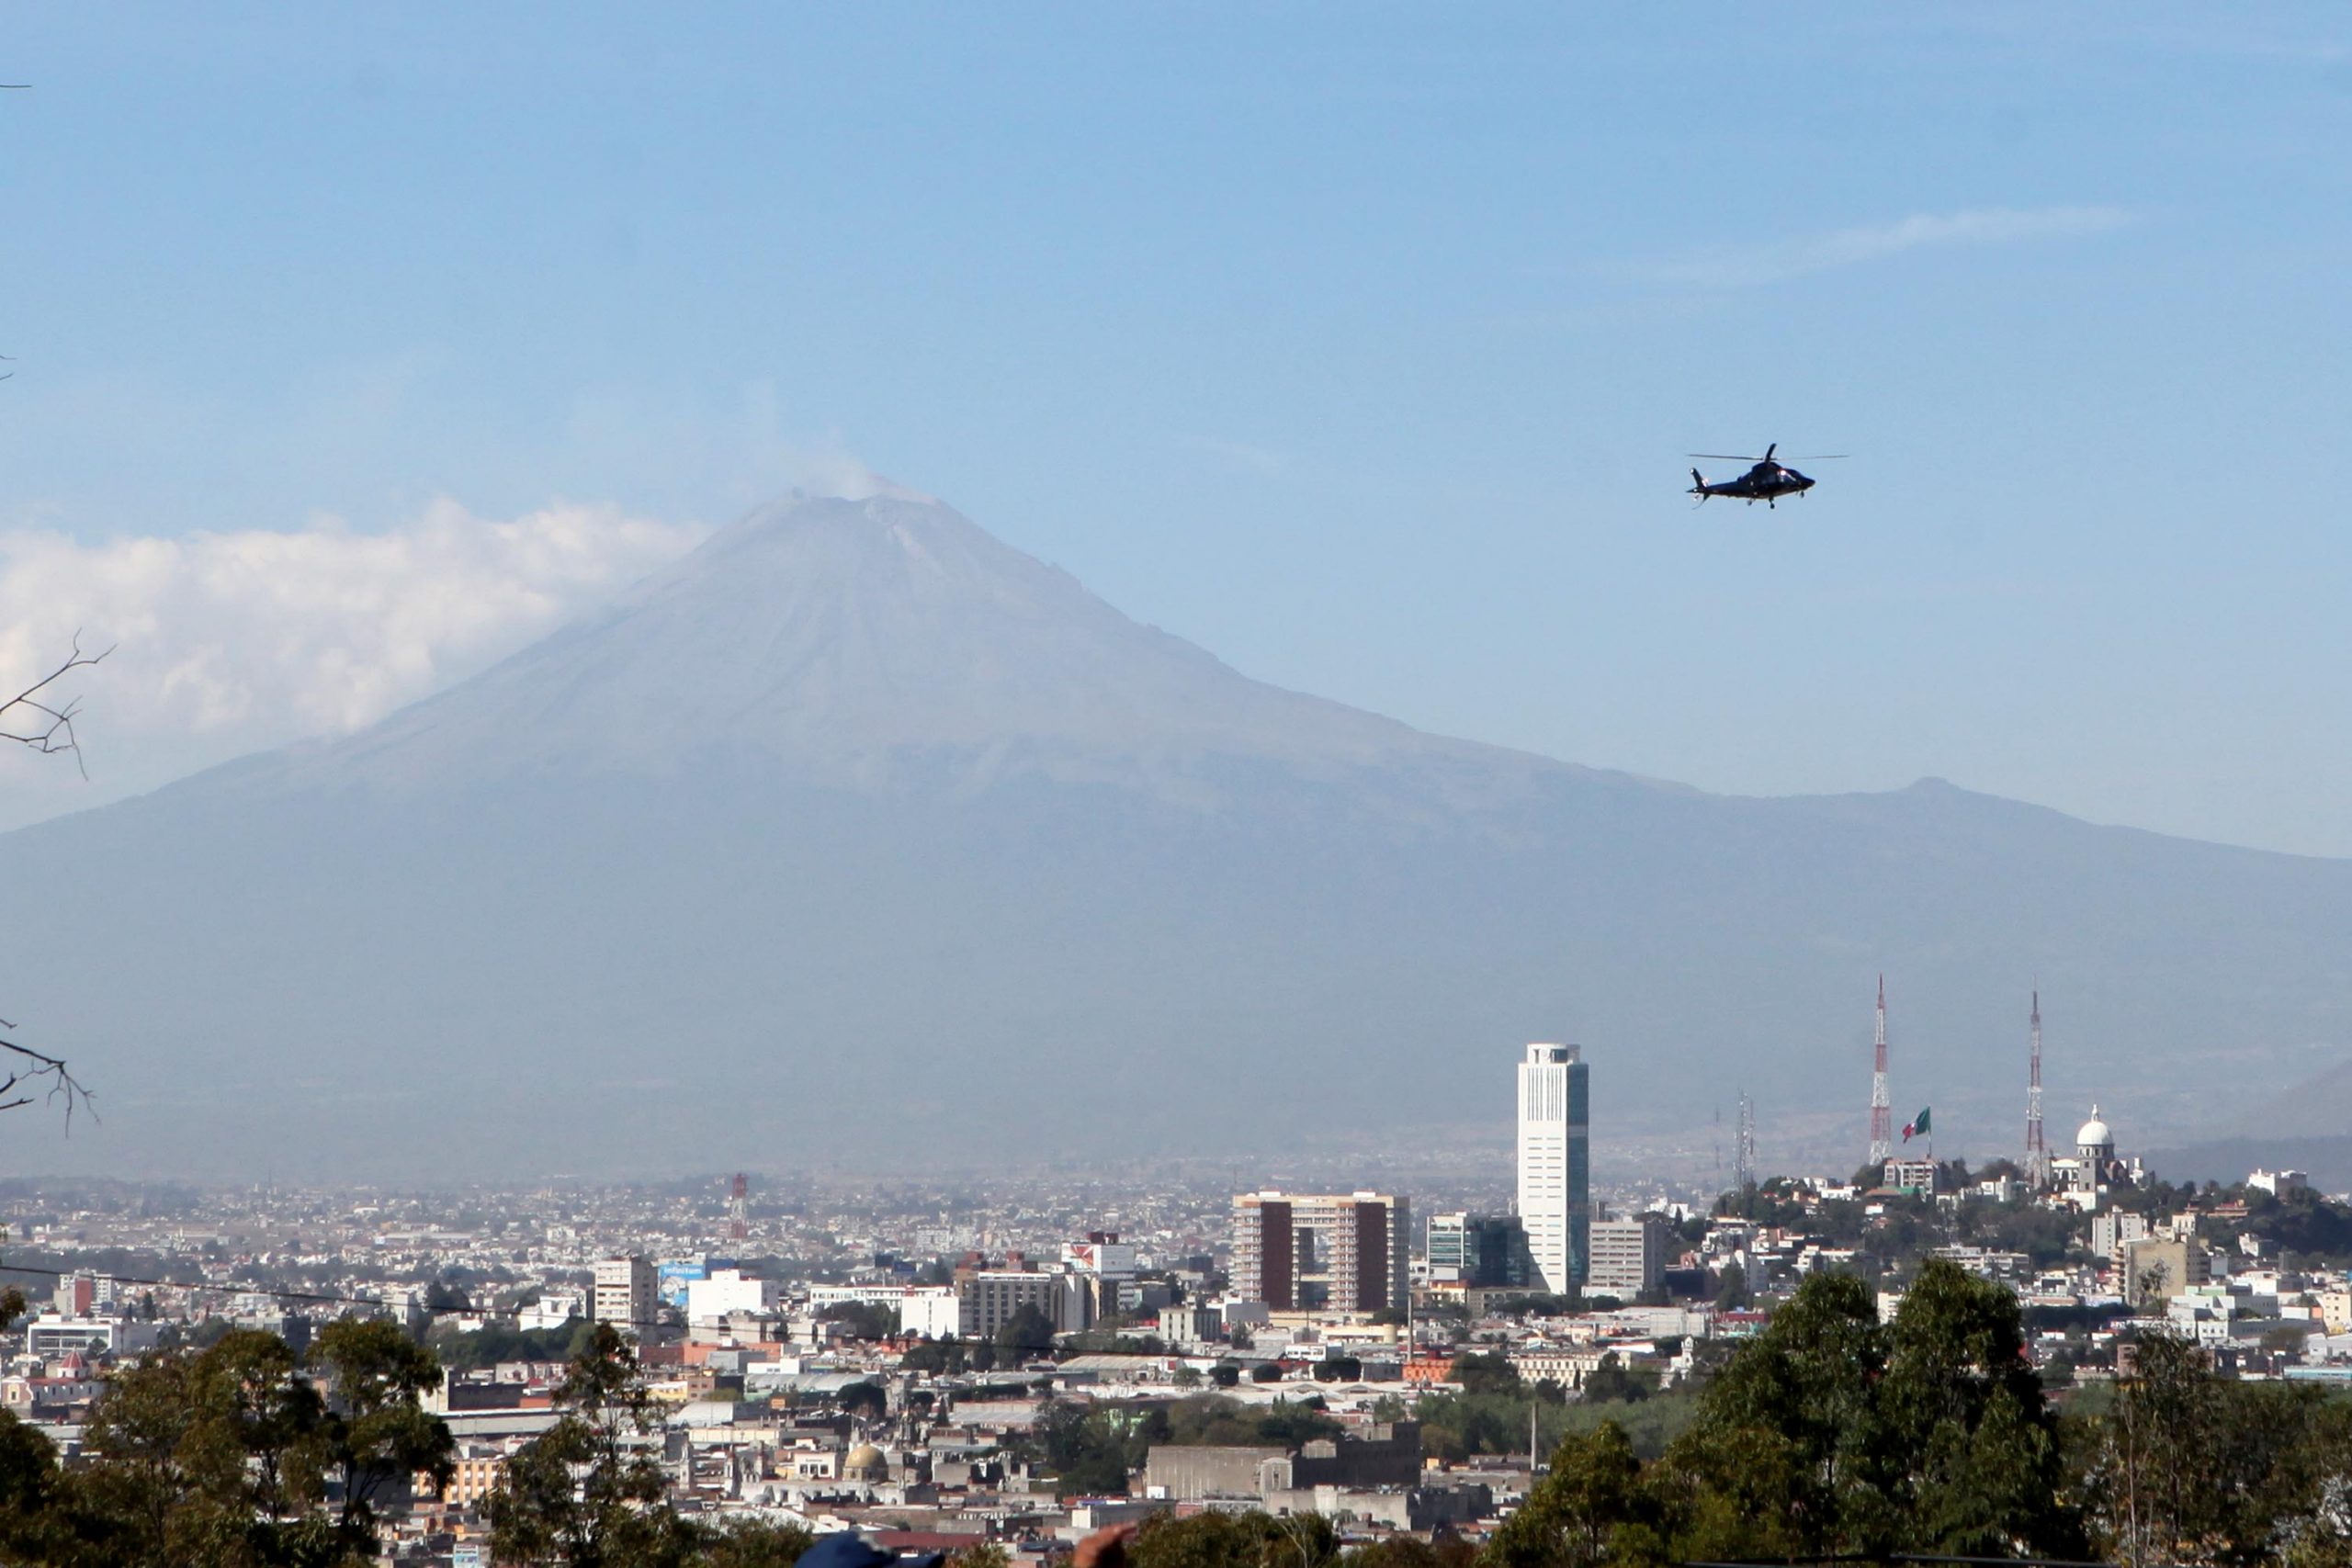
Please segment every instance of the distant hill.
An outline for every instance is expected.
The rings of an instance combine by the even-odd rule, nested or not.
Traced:
[[[2312,1186],[2331,1194],[2352,1191],[2352,1134],[2295,1138],[2236,1137],[2207,1140],[2154,1151],[2146,1156],[2154,1175],[2177,1184],[2218,1183],[2226,1186],[2244,1181],[2252,1170],[2302,1170]]]
[[[2352,1054],[2352,984],[2340,953],[2352,919],[2352,866],[2109,829],[1930,782],[1886,795],[1731,798],[1453,739],[1248,679],[1189,643],[1136,623],[936,502],[895,493],[860,502],[796,499],[756,511],[605,613],[356,736],[243,760],[142,798],[0,836],[0,869],[21,911],[0,989],[10,1015],[86,1066],[107,1122],[64,1149],[17,1122],[17,1168],[397,1177],[951,1161],[989,1166],[1157,1149],[1216,1154],[1361,1130],[1509,1120],[1517,1044],[1563,1036],[1587,1044],[1601,1127],[1698,1125],[1745,1086],[1771,1122],[1864,1102],[1871,978],[1886,970],[1896,1011],[1898,1112],[1932,1101],[1950,1152],[2011,1153],[2023,1104],[2023,991],[2038,975],[2052,1018],[2052,1125],[2063,1134],[2096,1093],[2123,1131],[2238,1111]]]

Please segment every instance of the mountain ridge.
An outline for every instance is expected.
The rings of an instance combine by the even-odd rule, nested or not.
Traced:
[[[959,1158],[1042,1128],[1068,1153],[1281,1146],[1306,1093],[1319,1116],[1364,1129],[1509,1119],[1509,1061],[1525,1038],[1583,1038],[1603,1127],[1698,1125],[1732,1082],[1793,1120],[1863,1099],[1871,976],[1894,978],[1899,1098],[1930,1100],[1953,1147],[2009,1154],[2023,1083],[2022,991],[2038,975],[2052,1020],[2052,1107],[2099,1097],[2125,1129],[2178,1124],[2326,1069],[2352,1045],[2352,990],[2333,940],[2352,918],[2352,866],[2104,827],[1930,780],[1891,793],[1784,797],[1728,796],[1445,737],[1248,678],[1179,637],[1144,626],[938,502],[893,492],[762,507],[613,606],[353,737],[243,760],[139,798],[0,836],[0,874],[46,901],[16,951],[10,1004],[62,1052],[115,1068],[102,1157],[183,1175],[266,1156],[277,1170],[455,1173],[575,1168],[582,1146],[617,1171],[688,1159],[771,1169],[779,1146],[830,1159],[883,1129],[907,1159]]]

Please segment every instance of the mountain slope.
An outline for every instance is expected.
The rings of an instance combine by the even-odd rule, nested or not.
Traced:
[[[2052,1124],[2094,1094],[2132,1132],[2319,1070],[2352,1041],[2352,989],[2337,936],[2352,915],[2352,865],[2166,840],[1927,784],[1886,796],[1731,799],[1439,737],[1249,680],[1183,641],[1141,626],[935,502],[888,496],[763,508],[600,615],[359,735],[234,763],[142,799],[0,837],[0,877],[37,895],[0,987],[37,1037],[91,1065],[109,1120],[70,1150],[19,1139],[19,1168],[344,1175],[719,1168],[1276,1148],[1349,1132],[1507,1122],[1517,1043],[1566,1035],[1589,1045],[1603,1146],[1631,1123],[1695,1126],[1744,1086],[1775,1129],[1863,1100],[1871,976],[1891,972],[1899,1101],[1934,1102],[1949,1152],[2009,1153],[2022,1100],[2022,991],[2038,975],[2051,1017]]]
[[[897,776],[991,776],[1007,765],[1059,778],[1171,784],[1194,767],[1247,758],[1326,777],[1358,770],[1464,763],[1484,780],[1563,766],[1421,734],[1396,722],[1244,678],[1197,647],[1128,619],[1061,572],[1006,546],[938,502],[891,494],[861,501],[797,498],[752,512],[613,608],[360,735],[266,771],[270,787],[345,780],[395,789],[550,771],[675,772],[682,758],[731,750],[774,758],[799,778],[870,784]]]

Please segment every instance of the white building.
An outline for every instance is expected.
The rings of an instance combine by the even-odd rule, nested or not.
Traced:
[[[748,1276],[741,1269],[719,1269],[706,1278],[688,1282],[685,1309],[688,1321],[695,1324],[716,1322],[735,1315],[763,1316],[773,1314],[778,1303],[778,1288],[775,1282]]]
[[[149,1321],[108,1318],[73,1318],[47,1313],[32,1319],[27,1326],[27,1351],[32,1356],[47,1359],[78,1351],[109,1354],[138,1354],[156,1348],[162,1325]]]
[[[1062,1249],[1062,1267],[1071,1271],[1117,1279],[1132,1278],[1138,1270],[1137,1248],[1133,1245],[1120,1242],[1116,1235],[1097,1233],[1082,1242],[1066,1243]]]
[[[808,1292],[811,1314],[820,1314],[827,1307],[845,1301],[890,1307],[898,1312],[902,1333],[937,1338],[955,1338],[961,1333],[959,1294],[953,1287],[893,1284],[813,1285]]]
[[[2101,1207],[2100,1195],[2106,1191],[2121,1187],[2144,1185],[2147,1174],[2138,1156],[2126,1161],[2118,1157],[2114,1134],[2095,1103],[2089,1119],[2077,1131],[2075,1155],[2052,1159],[2053,1199],[2093,1213]]]
[[[1589,1072],[1577,1045],[1529,1043],[1518,1070],[1517,1204],[1532,1264],[1544,1292],[1566,1295],[1584,1282],[1589,1258]]]
[[[641,1255],[599,1260],[594,1268],[593,1317],[599,1324],[610,1324],[633,1336],[640,1337],[654,1324],[657,1306],[655,1271],[651,1263]]]
[[[584,1297],[576,1293],[546,1293],[535,1302],[519,1309],[516,1314],[516,1326],[523,1331],[541,1331],[563,1327],[567,1323],[588,1316],[588,1303]]]

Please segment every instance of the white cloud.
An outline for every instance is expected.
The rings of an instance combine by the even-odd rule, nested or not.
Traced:
[[[1758,286],[1824,271],[1881,260],[1925,247],[2001,244],[2090,235],[2112,231],[2132,221],[2131,213],[2110,207],[2064,207],[2031,209],[1986,209],[1943,214],[1915,214],[1888,224],[1856,227],[1760,245],[1708,252],[1642,268],[1642,276],[1652,281],[1703,288],[1727,288]]]
[[[357,533],[329,517],[298,532],[247,531],[119,538],[86,545],[50,529],[0,533],[0,680],[11,693],[56,665],[79,632],[84,649],[117,647],[101,667],[74,672],[63,689],[85,704],[81,729],[92,780],[86,787],[65,761],[0,750],[0,828],[152,787],[189,770],[307,735],[349,731],[486,666],[682,554],[707,534],[705,527],[631,518],[610,507],[555,505],[505,521],[482,518],[444,500],[401,525],[379,533]]]

